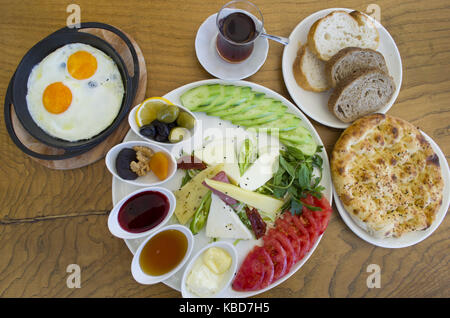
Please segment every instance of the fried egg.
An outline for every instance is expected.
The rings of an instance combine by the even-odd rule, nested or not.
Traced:
[[[38,126],[51,136],[72,142],[91,138],[97,135],[110,126],[120,111],[124,94],[124,87],[120,72],[114,61],[103,52],[89,45],[78,43],[72,43],[59,48],[47,56],[33,68],[28,79],[26,100],[31,116]]]

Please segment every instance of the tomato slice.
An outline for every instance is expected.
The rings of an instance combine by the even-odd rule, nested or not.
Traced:
[[[313,212],[313,213],[314,218],[319,222],[319,235],[321,235],[325,230],[328,224],[332,212],[332,208],[327,200],[323,194],[321,199],[319,199],[309,194],[308,194],[306,198],[301,201],[311,206],[313,206],[318,207],[322,209],[322,211],[310,211]],[[308,209],[306,208],[304,207],[304,209]]]
[[[251,291],[260,289],[260,287],[264,280],[266,271],[266,267],[270,265],[266,258],[267,253],[262,252],[263,248],[259,246],[255,246],[249,253],[244,260],[232,284],[232,288],[237,291]]]
[[[264,277],[259,288],[262,289],[266,287],[272,283],[274,275],[274,265],[270,256],[266,250],[262,247],[258,247],[260,254],[258,254],[258,258],[264,265],[265,272],[264,273]]]
[[[285,219],[285,217],[281,217],[277,219],[276,224],[276,230],[280,231],[280,232],[288,238],[294,250],[294,263],[295,263],[299,260],[300,260],[301,249],[301,245],[302,243],[299,236],[297,231],[294,226]]]
[[[326,197],[322,195],[322,198],[320,199],[315,198],[314,206],[318,206],[318,207],[322,208],[321,218],[320,222],[321,220],[321,234],[324,232],[328,225],[332,212],[332,208],[329,202]]]
[[[286,258],[287,262],[286,267],[286,273],[290,271],[291,268],[294,263],[295,257],[295,252],[293,247],[288,238],[283,234],[281,232],[274,229],[270,230],[268,235],[271,236],[278,241],[279,241],[286,253]]]
[[[314,245],[319,235],[319,228],[318,223],[312,214],[316,212],[314,212],[304,207],[303,206],[303,211],[301,217],[300,215],[300,220],[305,226],[309,234],[310,240],[310,249]]]
[[[312,244],[310,244],[310,235],[308,231],[300,220],[300,217],[296,215],[295,216],[290,213],[289,214],[288,218],[292,221],[290,222],[295,226],[299,233],[299,236],[302,242],[302,249],[301,258],[303,258],[310,249],[312,246]]]
[[[273,281],[275,281],[281,277],[286,273],[287,261],[287,257],[286,252],[279,241],[268,235],[263,236],[264,245],[264,249],[267,251],[271,258],[274,266],[274,272]]]

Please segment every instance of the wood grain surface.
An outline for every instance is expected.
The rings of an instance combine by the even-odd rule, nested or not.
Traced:
[[[123,241],[112,236],[107,229],[107,216],[112,207],[111,179],[103,160],[77,170],[61,171],[48,169],[33,161],[16,148],[7,134],[2,114],[0,122],[0,297],[181,297],[178,292],[162,284],[147,286],[136,284],[130,273],[131,254]],[[335,209],[332,220],[318,247],[306,264],[292,277],[277,287],[265,293],[260,297],[450,297],[450,254],[450,222],[448,216],[432,235],[420,244],[402,249],[386,249],[373,246],[358,238],[343,222]],[[380,0],[375,3],[381,8],[381,21],[397,43],[403,62],[403,83],[397,100],[389,113],[403,118],[415,124],[439,144],[448,161],[450,157],[450,4],[447,0],[396,1]],[[132,36],[142,49],[147,65],[148,76],[146,96],[160,96],[182,85],[211,77],[197,61],[194,49],[195,33],[204,19],[219,9],[226,1],[99,0],[95,1],[79,0],[82,22],[97,21],[117,26]],[[22,57],[36,42],[65,25],[68,14],[65,8],[73,1],[10,1],[0,0],[0,96],[3,101],[9,80]],[[253,0],[263,12],[267,33],[287,36],[301,20],[316,11],[327,8],[344,7],[365,11],[370,2],[352,0],[348,1]],[[271,41],[267,60],[261,69],[247,80],[263,85],[290,99],[283,81],[281,68],[282,46]],[[342,130],[329,128],[312,121],[330,152]],[[81,288],[68,288],[66,282],[69,274],[66,270],[69,264],[78,264],[81,269]],[[381,288],[368,288],[366,282],[369,274],[366,267],[377,263],[381,269]]]

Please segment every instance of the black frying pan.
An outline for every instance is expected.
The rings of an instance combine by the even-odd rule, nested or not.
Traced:
[[[16,145],[28,155],[45,160],[60,160],[77,156],[91,149],[107,138],[119,125],[126,116],[131,107],[137,90],[139,75],[139,65],[136,52],[130,40],[119,30],[107,24],[92,22],[81,23],[80,29],[87,28],[101,28],[112,32],[119,36],[127,45],[133,58],[134,70],[133,77],[130,76],[123,60],[110,44],[97,36],[66,27],[57,31],[39,42],[26,53],[19,65],[9,85],[5,100],[5,121],[8,132]],[[36,124],[29,113],[26,101],[28,79],[33,67],[40,62],[53,51],[69,43],[82,43],[90,45],[102,51],[113,59],[120,72],[124,87],[124,95],[120,111],[112,124],[99,134],[89,139],[71,142],[56,138],[48,134]],[[63,155],[49,155],[37,153],[26,147],[19,139],[15,133],[12,125],[10,108],[13,103],[15,112],[20,122],[30,135],[46,145],[66,150]]]

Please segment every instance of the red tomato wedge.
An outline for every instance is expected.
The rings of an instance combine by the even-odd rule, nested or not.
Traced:
[[[289,240],[294,250],[294,263],[295,263],[302,258],[300,258],[301,252],[301,246],[302,242],[296,230],[293,225],[286,221],[285,217],[281,217],[276,220],[276,230],[280,232],[286,236]]]
[[[295,257],[295,252],[288,238],[283,234],[281,232],[274,229],[271,229],[268,234],[269,237],[271,237],[279,242],[286,253],[286,273],[290,271],[291,268],[294,263]]]
[[[286,252],[283,248],[280,242],[272,237],[267,235],[263,236],[264,244],[264,249],[267,251],[271,258],[274,266],[274,271],[273,282],[281,277],[286,273],[287,263],[287,257]]]
[[[303,211],[301,216],[299,217],[301,222],[307,230],[309,234],[310,249],[314,245],[319,235],[318,233],[318,229],[317,222],[311,213],[315,213],[303,207]]]
[[[274,271],[272,260],[266,250],[259,246],[255,246],[246,257],[237,273],[232,285],[232,288],[237,291],[252,291],[261,289],[269,285],[272,280]]]
[[[309,251],[312,246],[310,242],[310,235],[298,216],[295,215],[295,216],[290,213],[291,212],[287,212],[285,213],[289,213],[289,217],[292,222],[300,233],[300,237],[302,241],[302,246],[303,246],[302,250],[303,256]]]
[[[322,209],[321,211],[311,211],[313,214],[315,219],[318,221],[319,225],[319,235],[321,235],[325,230],[328,224],[330,217],[331,217],[332,209],[328,200],[322,194],[322,198],[320,199],[308,194],[306,198],[301,201],[311,206],[313,206],[318,207]],[[302,208],[305,209],[310,210],[305,207]]]

